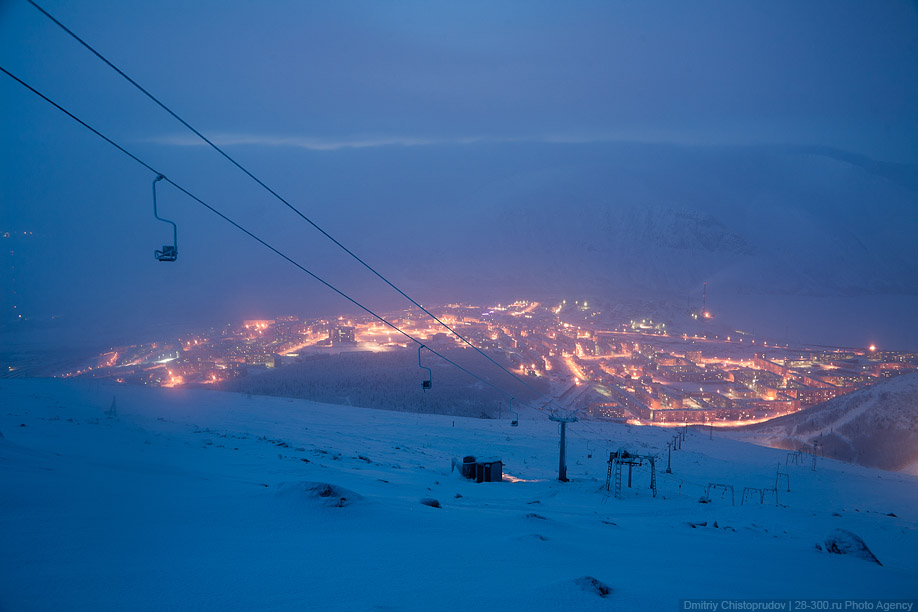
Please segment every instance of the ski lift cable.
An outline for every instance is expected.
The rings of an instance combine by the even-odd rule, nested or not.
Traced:
[[[585,419],[581,419],[580,421],[586,429],[595,435],[601,438],[604,438],[605,434],[598,429],[598,428],[591,424],[591,421]]]
[[[591,438],[595,441],[601,441],[605,443],[608,439],[608,435],[597,428],[589,420],[582,418],[578,418],[578,428],[584,428],[595,437]],[[577,409],[571,410],[567,416],[576,416],[580,412]],[[575,433],[574,435],[581,435]]]
[[[63,107],[52,100],[0,65],[1,71],[44,100],[154,174],[175,187],[180,191],[241,231],[316,280],[418,345],[427,349],[445,361],[493,388],[511,397],[515,397],[511,393],[497,386],[426,345],[383,317],[346,294],[330,283],[312,272],[279,250],[199,198],[112,140]]]
[[[187,190],[111,139],[4,68],[0,66],[1,71],[27,89],[38,96],[152,173],[157,176],[163,176],[162,180],[169,183],[181,192],[299,269],[317,281],[415,343],[425,348],[448,363],[490,387],[514,399],[515,395],[478,375],[415,338],[382,316],[356,300],[305,267],[215,208]]]
[[[467,345],[472,348],[519,383],[535,393],[542,395],[539,391],[483,351],[466,338],[403,291],[363,259],[358,256],[260,179],[176,113],[75,33],[40,6],[33,0],[27,0],[31,5],[78,42],[193,133],[300,217],[398,293]]]
[[[603,434],[594,431],[592,436],[583,433],[579,431],[580,427],[570,429],[567,433],[573,437],[581,439],[589,446],[593,447],[589,451],[595,454],[603,449],[615,448],[622,446]],[[577,424],[586,426],[587,421],[580,420]],[[588,434],[590,428],[587,426]]]

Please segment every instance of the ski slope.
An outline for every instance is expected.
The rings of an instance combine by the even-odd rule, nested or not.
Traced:
[[[675,431],[586,421],[568,425],[568,483],[557,482],[559,427],[540,414],[524,415],[518,428],[502,421],[404,413],[215,392],[100,385],[95,382],[36,380],[0,380],[0,543],[0,610],[412,610],[677,610],[682,598],[917,598],[918,589],[918,478],[819,459],[818,465],[784,465],[787,453],[689,430],[681,450],[672,453],[672,475],[665,475],[665,445]],[[658,464],[659,496],[651,496],[648,470],[638,468],[620,500],[605,494],[608,452],[621,448],[638,453],[664,452]],[[503,459],[506,482],[477,484],[450,472],[451,459],[469,455]],[[862,537],[882,565],[816,549],[838,527]],[[740,505],[743,487],[773,488],[778,464],[789,473],[790,492],[779,486],[779,506],[772,499]],[[736,505],[717,491],[708,503],[698,503],[708,481],[735,485]],[[432,497],[441,508],[420,503]]]

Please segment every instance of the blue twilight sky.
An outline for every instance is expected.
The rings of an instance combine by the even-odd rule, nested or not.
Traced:
[[[40,0],[41,5],[343,241],[428,299],[463,297],[425,292],[425,270],[399,277],[408,262],[435,256],[453,263],[462,277],[463,231],[456,219],[474,207],[485,226],[507,221],[487,215],[554,176],[558,181],[539,190],[539,205],[563,213],[568,184],[594,201],[617,187],[602,182],[604,164],[637,158],[605,147],[644,145],[631,175],[642,183],[614,200],[655,201],[654,185],[671,187],[665,205],[682,207],[676,187],[685,183],[694,210],[746,220],[724,203],[699,203],[729,161],[730,202],[756,200],[741,194],[749,168],[735,170],[735,147],[816,147],[847,159],[873,178],[855,180],[859,200],[839,192],[850,180],[820,166],[818,187],[793,185],[792,196],[805,208],[807,194],[820,193],[818,208],[829,222],[875,202],[892,202],[897,227],[914,227],[915,166],[918,162],[918,9],[908,1],[614,2],[152,2]],[[1,74],[0,232],[34,232],[4,250],[3,330],[13,329],[22,313],[34,323],[54,316],[81,328],[273,312],[291,300],[319,311],[344,306],[275,261],[167,186],[160,191],[165,213],[179,221],[182,260],[167,271],[150,256],[169,231],[152,220],[149,191],[152,176]],[[368,300],[380,290],[297,220],[23,0],[0,0],[0,64],[184,185]],[[752,178],[757,198],[788,173],[776,163]],[[682,162],[654,163],[673,147],[688,153]],[[597,169],[587,178],[567,171],[573,167]],[[872,220],[879,243],[884,219]]]
[[[918,43],[915,2],[580,2],[576,3],[298,2],[45,2],[45,7],[141,82],[225,142],[316,148],[486,140],[587,141],[620,139],[694,144],[770,142],[831,145],[888,161],[918,161]],[[22,0],[4,0],[2,12],[2,54],[6,66],[73,103],[96,107],[109,126],[131,126],[138,137],[165,143],[191,142],[179,127],[149,119],[149,109],[98,62]]]

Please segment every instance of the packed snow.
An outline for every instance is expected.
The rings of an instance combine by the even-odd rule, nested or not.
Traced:
[[[786,465],[787,452],[725,439],[717,432],[690,430],[671,458],[673,474],[666,474],[666,445],[676,431],[582,420],[568,426],[568,483],[557,481],[559,426],[537,411],[522,414],[518,428],[507,421],[395,412],[216,392],[112,386],[93,381],[24,380],[0,381],[0,542],[0,610],[57,610],[676,610],[683,598],[917,598],[918,589],[918,477],[828,461]],[[605,490],[608,453],[622,448],[638,454],[657,454],[658,496],[652,496],[647,465],[634,470],[633,483],[618,499]],[[469,454],[504,461],[504,482],[475,483],[452,471],[452,460]],[[882,565],[847,553],[859,540]],[[777,497],[744,495],[746,488],[776,489]],[[727,488],[705,489],[708,482],[734,486],[735,506]]]

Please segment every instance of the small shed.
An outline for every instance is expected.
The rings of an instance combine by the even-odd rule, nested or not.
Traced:
[[[476,477],[477,463],[475,456],[465,456],[461,465],[461,473],[464,478],[468,479],[472,479]]]
[[[481,461],[477,461],[476,472],[476,481],[480,483],[483,482],[502,482],[502,461],[497,459],[493,460]]]
[[[464,456],[461,462],[457,459],[452,459],[452,470],[458,469],[463,477],[478,482],[502,482],[502,464],[501,459],[488,459],[478,460],[473,456]]]

